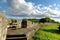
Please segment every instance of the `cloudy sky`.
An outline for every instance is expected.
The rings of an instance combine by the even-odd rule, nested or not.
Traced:
[[[60,0],[0,0],[0,11],[4,12],[4,14],[5,14],[7,18],[13,18],[17,19],[18,17],[18,19],[25,18],[38,18],[36,19],[44,17],[50,17],[50,18],[60,22]]]

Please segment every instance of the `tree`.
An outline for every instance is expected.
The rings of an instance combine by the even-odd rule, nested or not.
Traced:
[[[23,19],[21,24],[22,26],[22,28],[26,28],[27,26],[27,20],[25,19]]]
[[[12,25],[12,24],[17,22],[17,20],[13,19],[11,19],[11,21],[10,25]]]
[[[39,20],[39,24],[40,22],[45,23],[47,21],[43,18]]]
[[[39,20],[39,24],[41,21],[42,23],[49,22],[55,23],[56,22],[48,17],[45,18],[43,18]]]

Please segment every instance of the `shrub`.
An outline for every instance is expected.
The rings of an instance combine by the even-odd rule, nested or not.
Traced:
[[[60,32],[60,24],[58,28],[59,30]]]

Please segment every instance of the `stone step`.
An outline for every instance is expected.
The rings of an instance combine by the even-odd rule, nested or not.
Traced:
[[[15,39],[5,39],[8,40],[27,40],[27,38],[17,38]]]
[[[23,38],[27,38],[25,37],[12,37],[10,38],[6,38],[9,39],[16,39]]]
[[[7,35],[7,36],[6,40],[27,40],[27,38],[25,34],[21,34],[19,35]]]
[[[26,35],[25,34],[21,34],[19,35],[7,35],[7,38],[14,37],[26,37]]]

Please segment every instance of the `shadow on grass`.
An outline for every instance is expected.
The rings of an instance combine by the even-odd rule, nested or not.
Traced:
[[[60,34],[60,31],[56,29],[47,29],[49,30],[43,29],[43,31],[49,32],[53,33]]]

